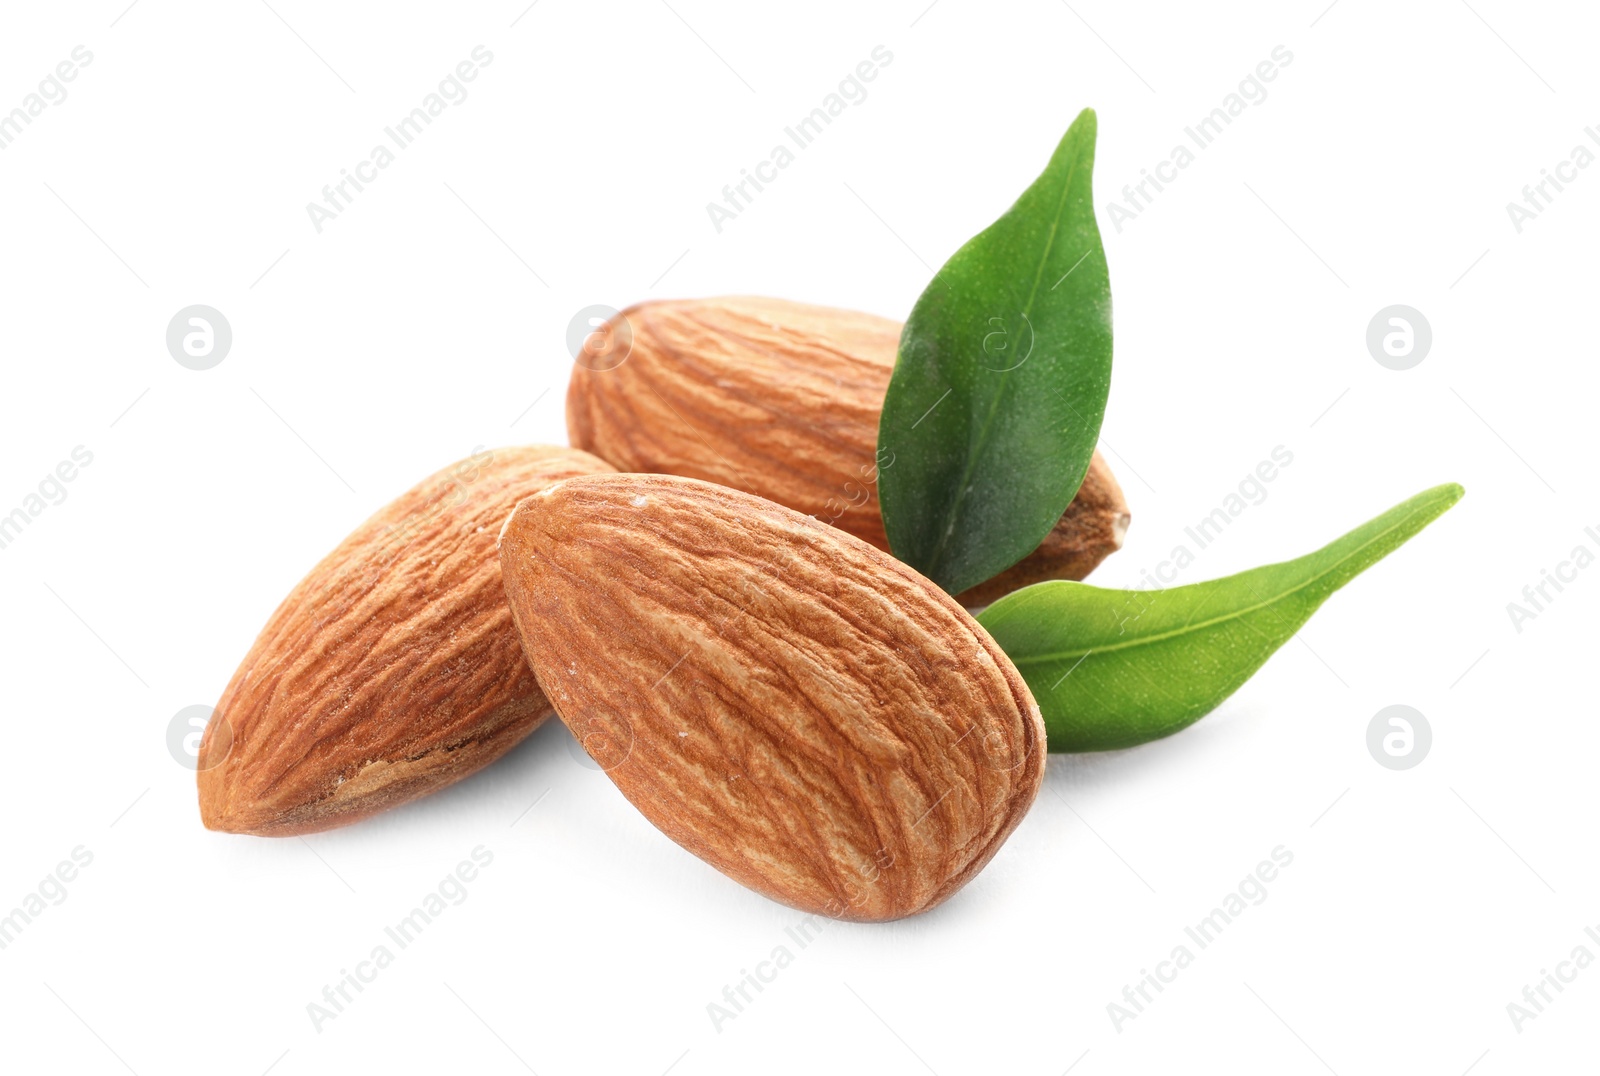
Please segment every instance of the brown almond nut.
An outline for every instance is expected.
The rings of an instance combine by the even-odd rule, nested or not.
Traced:
[[[519,504],[499,539],[505,588],[532,665],[561,718],[629,800],[666,835],[741,884],[804,911],[853,920],[886,920],[926,911],[950,896],[982,868],[1023,817],[1042,785],[1047,743],[1038,707],[1011,661],[958,603],[903,563],[839,529],[761,498],[689,478],[626,474],[570,478]]]
[[[273,836],[304,834],[343,825],[443,788],[497,759],[552,713],[527,664],[505,600],[494,543],[515,503],[562,478],[611,471],[603,461],[575,449],[540,446],[486,450],[433,475],[372,516],[309,573],[273,614],[224,692],[200,743],[198,785],[202,821],[209,829]]]
[[[765,298],[727,298],[643,302],[613,318],[606,332],[595,336],[609,348],[605,358],[580,353],[566,398],[569,439],[624,471],[663,473],[699,478],[752,493],[829,522],[887,551],[877,492],[877,471],[894,466],[891,455],[877,456],[878,417],[897,354],[901,323],[863,313]],[[1053,578],[1081,579],[1122,544],[1130,516],[1121,488],[1097,451],[1077,496],[1037,551],[994,579],[958,595],[967,606],[980,606],[1020,586]]]

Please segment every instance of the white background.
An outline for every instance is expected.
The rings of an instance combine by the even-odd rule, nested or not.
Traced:
[[[94,860],[0,955],[0,1053],[8,1070],[161,1073],[395,1071],[698,1073],[1466,1073],[1574,1071],[1593,1063],[1600,964],[1517,1031],[1506,1006],[1600,927],[1594,661],[1600,568],[1590,568],[1517,632],[1505,608],[1600,525],[1594,467],[1596,167],[1518,234],[1504,208],[1600,125],[1591,9],[1503,0],[1119,5],[1104,0],[768,5],[681,1],[316,5],[299,0],[105,3],[5,6],[0,26],[0,110],[12,108],[80,44],[94,61],[0,156],[4,375],[0,515],[81,444],[94,461],[0,557],[5,726],[0,912],[23,900],[79,844]],[[550,724],[493,769],[441,795],[351,828],[299,841],[217,835],[200,828],[192,775],[168,754],[165,729],[179,708],[213,703],[267,615],[307,569],[374,508],[474,446],[564,440],[565,326],[580,307],[673,296],[765,293],[903,317],[936,265],[1012,203],[1082,106],[1100,114],[1096,189],[1116,300],[1116,376],[1102,441],[1134,510],[1128,543],[1095,581],[1132,586],[1279,444],[1295,461],[1182,577],[1194,581],[1307,551],[1426,486],[1455,479],[1469,491],[1460,506],[1338,595],[1239,693],[1188,732],[1130,752],[1051,759],[1044,793],[988,870],[933,914],[891,925],[832,925],[802,952],[784,934],[802,916],[739,888],[655,832]],[[880,44],[894,59],[849,111],[719,235],[704,209]],[[319,235],[304,210],[481,43],[495,58],[454,106]],[[1120,234],[1104,209],[1280,44],[1294,54],[1269,91]],[[495,857],[478,881],[339,1016],[316,1029],[306,1009],[477,845]],[[1294,864],[1142,1014],[1116,1029],[1106,1009],[1279,844]],[[225,313],[235,340],[221,366],[193,373],[169,357],[163,335],[175,311],[199,302]],[[1435,343],[1415,370],[1385,370],[1365,348],[1367,321],[1395,302],[1423,311]],[[1395,773],[1367,753],[1368,720],[1395,702],[1421,709],[1435,737],[1423,764]],[[743,1014],[717,1028],[706,1006],[781,943],[795,959]]]

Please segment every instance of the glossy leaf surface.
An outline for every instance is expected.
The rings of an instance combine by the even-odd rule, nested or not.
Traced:
[[[953,594],[988,580],[1035,550],[1077,493],[1096,445],[1109,390],[1112,354],[1111,302],[1106,261],[1095,216],[1091,186],[1096,133],[1095,114],[1084,109],[1062,139],[1045,170],[1004,215],[953,255],[919,298],[905,326],[880,421],[878,450],[893,452],[896,464],[880,478],[881,511],[892,552]]]
[[[1463,487],[1449,483],[1420,493],[1310,555],[1215,580],[1163,590],[1121,591],[1065,581],[1036,584],[1001,598],[977,617],[1022,673],[1043,712],[1051,751],[1092,751],[1135,746],[1176,732],[1208,713],[1241,686],[1339,588],[1404,543],[1460,499]]]

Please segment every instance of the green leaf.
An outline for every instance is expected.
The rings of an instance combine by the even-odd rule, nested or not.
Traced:
[[[977,618],[1018,667],[1043,711],[1050,751],[1089,751],[1128,747],[1158,739],[1190,725],[1236,691],[1340,587],[1407,541],[1461,498],[1463,487],[1448,483],[1420,493],[1310,555],[1215,580],[1164,590],[1120,591],[1063,581],[1042,583],[1016,591],[991,605]]]
[[[879,450],[893,453],[894,467],[883,469],[878,493],[892,553],[953,594],[991,578],[1032,552],[1061,517],[1083,480],[1097,441],[1109,389],[1112,352],[1111,302],[1106,261],[1094,212],[1091,184],[1096,132],[1096,114],[1086,108],[1065,134],[1045,170],[1009,211],[950,258],[918,300],[904,328],[880,422]]]

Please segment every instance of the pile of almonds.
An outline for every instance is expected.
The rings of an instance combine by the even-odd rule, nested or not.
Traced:
[[[761,298],[643,303],[607,326],[605,350],[580,354],[567,399],[571,448],[541,446],[484,451],[427,479],[373,516],[309,573],[273,615],[224,692],[199,749],[200,815],[209,829],[280,837],[329,829],[431,793],[489,765],[555,712],[634,805],[671,838],[744,886],[803,910],[851,920],[889,920],[933,908],[977,874],[1017,825],[1041,788],[1047,739],[1038,708],[1020,674],[967,610],[1037,580],[1082,577],[1120,545],[1129,517],[1117,481],[1097,455],[1077,497],[1036,552],[994,580],[953,598],[888,553],[874,482],[894,460],[876,446],[879,414],[902,327],[879,317]]]

